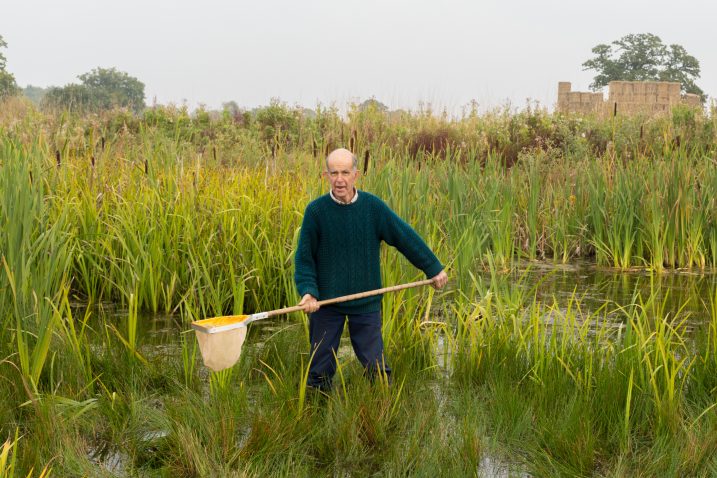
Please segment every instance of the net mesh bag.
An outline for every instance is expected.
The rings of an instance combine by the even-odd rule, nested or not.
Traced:
[[[209,333],[199,330],[195,330],[196,335],[205,366],[214,371],[219,371],[233,366],[239,359],[241,351],[247,332],[247,327],[243,326],[230,330],[224,331],[217,333]]]

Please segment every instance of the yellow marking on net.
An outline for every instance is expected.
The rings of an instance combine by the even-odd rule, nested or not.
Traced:
[[[235,315],[231,316],[226,316],[210,318],[197,321],[194,322],[194,324],[203,328],[207,329],[211,329],[216,327],[220,327],[226,325],[235,324],[243,321],[247,319],[250,315]]]

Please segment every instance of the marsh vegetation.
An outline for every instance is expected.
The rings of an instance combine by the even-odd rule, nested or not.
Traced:
[[[429,112],[391,116],[372,108],[351,110],[345,118],[329,107],[311,116],[277,103],[254,114],[227,111],[222,117],[159,106],[136,115],[116,111],[99,116],[45,115],[14,99],[0,110],[0,404],[0,476],[111,476],[471,476],[489,474],[548,476],[704,476],[717,474],[717,187],[717,116],[680,108],[665,118],[614,118],[607,121],[554,115],[532,108],[451,119]],[[328,397],[305,394],[303,383],[308,357],[307,321],[303,313],[251,327],[240,363],[228,371],[207,373],[187,324],[202,317],[275,309],[298,301],[292,282],[293,255],[304,204],[326,190],[320,179],[323,154],[337,145],[350,147],[361,157],[362,187],[379,195],[418,230],[448,267],[453,281],[447,291],[409,290],[383,297],[384,335],[394,383],[367,383],[351,354],[341,357],[336,387]],[[417,280],[416,271],[392,250],[384,250],[384,285]],[[622,287],[619,301],[609,284],[582,294],[580,280],[607,270]],[[564,270],[578,270],[567,293],[543,287]],[[686,290],[668,287],[684,277],[693,277]]]

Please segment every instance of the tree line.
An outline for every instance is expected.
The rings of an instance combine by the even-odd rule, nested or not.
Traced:
[[[71,83],[61,87],[40,88],[29,85],[24,89],[19,88],[13,74],[6,70],[6,58],[2,51],[8,45],[0,35],[0,99],[11,96],[23,94],[38,104],[44,109],[55,110],[70,110],[80,112],[95,112],[117,108],[125,108],[137,113],[145,109],[145,85],[140,80],[114,68],[97,68],[78,76],[80,83]]]
[[[693,93],[701,96],[702,102],[706,102],[706,93],[696,85],[696,81],[700,75],[700,62],[679,44],[664,45],[659,36],[649,33],[627,35],[608,44],[599,44],[592,49],[593,57],[582,64],[584,70],[594,70],[596,74],[590,87],[596,91],[608,85],[610,81],[618,80],[637,81],[665,81],[680,82],[683,93]],[[116,108],[126,108],[137,113],[145,108],[145,85],[136,78],[113,68],[97,68],[78,76],[80,83],[73,83],[60,87],[40,88],[29,85],[24,89],[19,88],[12,73],[7,71],[3,51],[8,45],[0,34],[0,98],[23,94],[46,109],[58,109],[82,112],[94,112]]]

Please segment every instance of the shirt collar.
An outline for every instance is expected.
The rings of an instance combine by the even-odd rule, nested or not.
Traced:
[[[342,201],[334,196],[333,192],[330,188],[329,192],[331,199],[335,202],[342,205],[347,205],[352,204],[356,202],[358,198],[358,191],[354,186],[354,194],[351,200],[347,203]]]

